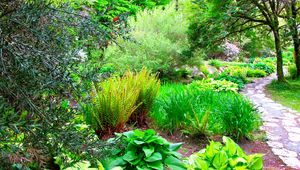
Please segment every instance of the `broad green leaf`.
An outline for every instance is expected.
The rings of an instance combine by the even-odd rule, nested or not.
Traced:
[[[157,161],[153,162],[148,163],[147,167],[148,166],[150,168],[158,170],[163,170],[163,168],[164,170],[163,165],[161,161]]]
[[[138,144],[136,145],[141,145],[145,143],[145,142],[137,140],[134,140],[134,143]]]
[[[174,143],[176,144],[171,144],[169,148],[171,151],[176,151],[181,147],[183,143]]]
[[[213,160],[213,166],[218,169],[221,169],[221,167],[224,167],[222,166],[227,165],[228,157],[225,151],[222,150],[216,154]]]
[[[150,147],[146,146],[143,146],[142,150],[143,150],[146,156],[146,157],[150,157],[153,153],[155,148],[153,147],[155,146],[148,146]]]
[[[249,162],[249,168],[252,170],[259,170],[263,169],[263,163],[264,165],[263,160],[263,155],[261,154],[256,154],[248,156],[249,157],[250,157],[251,162]]]
[[[128,151],[123,157],[123,161],[124,160],[128,162],[130,162],[138,158],[136,155],[136,153],[132,151]]]
[[[176,157],[170,156],[166,158],[164,162],[165,164],[166,165],[170,168],[176,170],[186,170],[186,168],[182,162],[178,159]]]
[[[153,162],[157,161],[162,160],[162,155],[160,153],[156,152],[154,153],[149,157],[148,158],[144,158],[145,161],[149,162]]]

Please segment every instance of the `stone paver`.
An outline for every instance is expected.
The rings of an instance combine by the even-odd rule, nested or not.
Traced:
[[[300,169],[300,113],[284,106],[278,103],[267,97],[265,93],[265,86],[270,83],[276,78],[275,74],[271,75],[271,76],[261,79],[256,80],[255,82],[246,86],[242,93],[250,99],[256,106],[258,110],[262,115],[263,125],[262,130],[266,131],[268,141],[266,142],[271,148],[274,154],[279,156],[280,159],[288,166],[296,169]]]

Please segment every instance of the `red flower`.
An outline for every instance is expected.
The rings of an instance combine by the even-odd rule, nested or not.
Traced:
[[[117,22],[119,20],[119,16],[118,18],[117,16],[113,18],[113,22]]]

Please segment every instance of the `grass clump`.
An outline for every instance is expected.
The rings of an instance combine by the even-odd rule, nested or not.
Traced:
[[[210,90],[201,90],[197,88],[191,88],[191,86],[177,85],[166,85],[168,86],[163,86],[161,92],[155,102],[152,111],[151,116],[158,127],[162,129],[171,131],[172,132],[178,130],[192,134],[205,135],[210,134],[222,134],[230,136],[238,140],[249,135],[250,133],[258,128],[260,124],[260,118],[250,101],[242,97],[240,94],[231,92],[218,92]]]
[[[267,87],[267,91],[271,96],[272,99],[284,105],[300,112],[300,104],[299,106],[300,100],[300,79],[296,79],[294,80],[288,79],[287,82],[283,83],[280,83],[276,81],[274,81],[270,84]]]

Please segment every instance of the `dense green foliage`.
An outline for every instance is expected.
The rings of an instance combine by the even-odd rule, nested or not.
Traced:
[[[185,169],[181,161],[181,155],[176,151],[181,147],[182,143],[171,144],[165,139],[156,134],[154,130],[150,129],[143,131],[137,129],[137,130],[126,132],[122,134],[117,134],[116,139],[126,147],[118,149],[114,152],[114,156],[108,161],[108,169],[113,168],[117,166],[121,166],[125,169],[141,170],[152,169],[162,170],[168,167],[169,168],[178,170]]]
[[[160,77],[176,76],[174,72],[174,68],[187,64],[192,65],[197,65],[202,61],[197,57],[192,57],[188,49],[189,49],[186,32],[187,28],[187,21],[182,11],[176,11],[173,4],[172,4],[163,9],[158,8],[154,10],[141,12],[136,17],[131,19],[129,25],[133,28],[131,32],[132,38],[131,40],[118,39],[117,44],[110,47],[106,50],[105,57],[105,62],[114,64],[117,69],[121,72],[127,71],[127,67],[133,70],[140,70],[145,67],[155,73],[158,72]]]
[[[221,80],[206,79],[205,80],[197,81],[192,82],[189,86],[191,86],[191,88],[196,88],[200,90],[211,90],[219,92],[223,91],[224,92],[229,91],[233,92],[237,92],[238,90],[238,85],[232,82],[224,80],[220,81]]]
[[[136,121],[142,126],[145,122],[145,118],[152,106],[152,104],[158,92],[160,84],[156,77],[151,75],[147,70],[143,69],[142,71],[136,74],[129,71],[124,74],[123,77],[113,77],[100,83],[91,94],[91,100],[85,104],[83,104],[83,108],[85,115],[87,123],[91,125],[94,129],[99,137],[112,134],[114,132],[118,132],[123,129],[125,125],[131,117],[132,121]]]
[[[212,170],[217,169],[215,170],[224,169],[240,169],[259,170],[263,170],[263,155],[261,154],[246,155],[246,154],[234,141],[227,137],[223,137],[223,141],[224,145],[218,142],[211,141],[209,145],[204,149],[190,156],[185,162],[187,169],[190,170],[198,169],[205,170],[211,169]]]
[[[99,158],[106,154],[105,150],[109,149],[109,145],[101,147],[105,142],[101,141],[95,136],[93,131],[86,127],[84,120],[78,111],[78,102],[88,93],[93,81],[97,82],[101,80],[102,75],[98,72],[101,66],[102,49],[107,47],[116,37],[125,36],[128,29],[127,18],[141,9],[167,3],[169,1],[147,1],[147,5],[141,1],[102,1],[50,0],[41,1],[31,0],[17,0],[13,1],[0,1],[0,58],[1,62],[0,73],[0,145],[1,149],[0,166],[5,169],[10,169],[12,165],[23,168],[41,169],[58,166],[54,163],[54,156],[62,157],[63,161],[71,164],[79,159],[90,160],[93,165],[95,164],[95,156]],[[77,159],[70,161],[64,161],[71,155]],[[89,152],[99,146],[91,155]]]
[[[240,139],[248,135],[259,127],[260,123],[259,116],[250,102],[237,93],[227,92],[216,92],[206,89],[202,90],[197,88],[190,88],[189,86],[181,85],[166,85],[161,88],[160,94],[154,104],[151,115],[157,126],[165,130],[173,131],[176,130],[182,130],[185,132],[191,128],[202,130],[198,132],[193,132],[193,134],[207,134],[211,133],[216,134],[223,134],[231,136],[237,139]],[[198,127],[206,127],[202,128],[191,127],[191,125],[198,125]],[[202,121],[205,124],[201,124]]]

